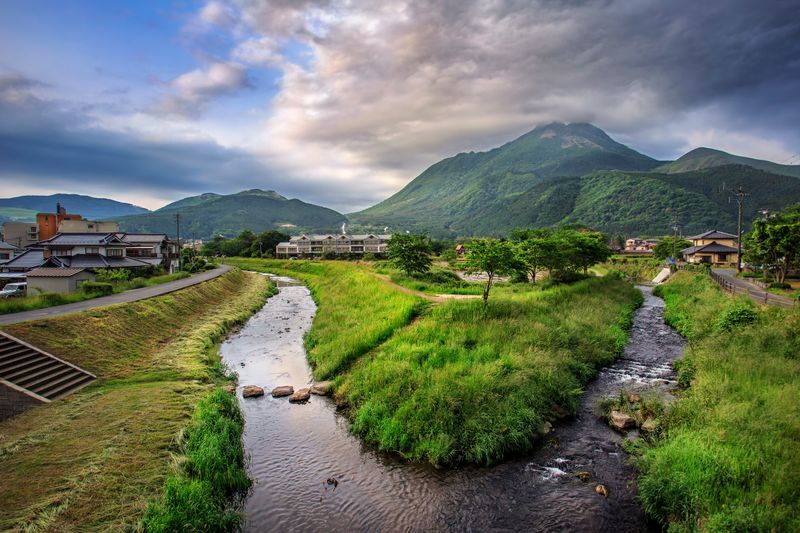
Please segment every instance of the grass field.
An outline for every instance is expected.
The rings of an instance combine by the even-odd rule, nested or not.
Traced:
[[[658,290],[666,302],[665,319],[690,341],[686,356],[680,363],[679,377],[682,384],[689,386],[682,398],[671,406],[665,418],[666,437],[645,449],[639,461],[642,472],[639,488],[646,511],[674,531],[800,531],[800,367],[800,311],[757,307],[747,299],[735,300],[723,295],[707,275],[680,272]]]
[[[511,453],[528,449],[541,435],[541,428],[561,407],[574,412],[583,386],[599,367],[612,361],[622,348],[635,307],[641,302],[641,293],[620,279],[593,279],[543,290],[524,284],[508,284],[508,288],[492,294],[487,308],[481,301],[456,301],[429,305],[376,277],[369,265],[331,261],[285,261],[250,259],[229,259],[230,263],[242,268],[286,274],[303,280],[310,285],[319,307],[306,343],[317,377],[335,379],[337,401],[347,407],[356,433],[386,450],[397,452],[412,460],[423,460],[439,465],[465,462],[492,463]]]
[[[0,314],[6,314],[44,308],[92,299],[102,296],[103,294],[78,291],[66,294],[48,293],[35,295],[35,294],[24,297],[4,299],[0,300]],[[180,279],[184,279],[191,276],[186,271],[146,278],[135,278],[129,281],[114,282],[113,284],[114,294],[128,290],[156,285]]]
[[[225,433],[197,429],[209,418],[220,422],[219,428],[236,424],[235,416],[220,401],[218,384],[225,381],[216,351],[217,343],[234,324],[244,321],[263,304],[269,292],[266,279],[234,270],[219,278],[166,296],[10,326],[2,329],[100,376],[96,383],[62,400],[33,409],[0,424],[0,468],[2,475],[0,502],[0,530],[53,531],[94,531],[123,530],[136,527],[151,502],[159,500],[168,477],[172,486],[181,485],[202,489],[213,478],[214,468],[198,472],[189,468],[199,460],[191,445],[201,439],[201,450],[209,448],[202,436]],[[192,508],[195,519],[205,519],[203,512],[220,511],[216,509]],[[213,496],[202,501],[216,503]],[[150,529],[159,530],[154,520]]]

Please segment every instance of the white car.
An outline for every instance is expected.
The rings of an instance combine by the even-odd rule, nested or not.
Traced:
[[[27,284],[28,283],[24,282],[7,283],[0,292],[0,298],[21,297],[25,297],[27,290]]]

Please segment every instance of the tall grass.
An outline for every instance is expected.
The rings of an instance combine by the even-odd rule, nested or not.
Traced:
[[[639,487],[645,511],[672,530],[735,531],[800,531],[800,367],[800,310],[758,309],[748,300],[734,300],[724,296],[707,276],[680,271],[670,282],[657,290],[667,303],[665,319],[689,339],[689,348],[680,365],[681,382],[690,386],[681,399],[672,405],[666,417],[666,437],[644,452],[639,462],[642,472]]]
[[[359,362],[337,382],[337,398],[349,406],[355,432],[367,440],[413,460],[425,460],[437,465],[466,462],[489,464],[511,453],[528,450],[540,436],[545,421],[553,420],[557,405],[575,413],[583,385],[604,365],[610,363],[624,346],[634,310],[641,303],[641,293],[619,279],[595,279],[532,293],[525,293],[491,300],[486,308],[481,301],[448,302],[431,310]]]
[[[326,261],[288,261],[257,259],[232,258],[225,261],[246,270],[283,274],[303,280],[310,288],[318,306],[312,328],[305,339],[309,360],[314,368],[314,376],[319,379],[329,379],[342,372],[357,359],[376,346],[390,337],[395,330],[409,323],[424,308],[424,302],[415,296],[403,293],[379,279],[369,271],[367,266],[344,262]]]

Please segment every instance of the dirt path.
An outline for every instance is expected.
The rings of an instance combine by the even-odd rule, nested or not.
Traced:
[[[375,273],[371,273],[376,277],[385,283],[393,286],[402,292],[422,298],[432,302],[440,303],[453,300],[481,299],[481,295],[472,295],[442,294],[432,295],[419,291],[417,291],[401,285],[391,280],[389,276]]]
[[[120,293],[79,302],[46,308],[0,315],[0,324],[9,324],[33,320],[49,318],[69,313],[87,310],[115,304],[132,302],[166,294],[214,279],[229,271],[232,267],[227,265],[223,265],[218,268],[186,278],[148,287],[130,290]]]

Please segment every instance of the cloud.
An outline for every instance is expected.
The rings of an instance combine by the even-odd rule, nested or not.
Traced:
[[[230,7],[222,2],[214,0],[207,3],[199,12],[198,17],[201,22],[208,25],[214,25],[225,28],[232,27],[236,21],[235,14]]]
[[[172,80],[168,84],[172,92],[161,101],[157,110],[179,115],[189,116],[194,114],[201,109],[204,105],[221,96],[233,94],[245,88],[252,88],[252,84],[248,79],[246,67],[236,62],[230,62],[216,61],[203,68],[199,68],[183,74]]]
[[[276,41],[268,37],[261,37],[246,40],[238,44],[231,54],[232,58],[243,63],[254,65],[279,65],[284,61],[282,56],[279,51],[279,46]]]

